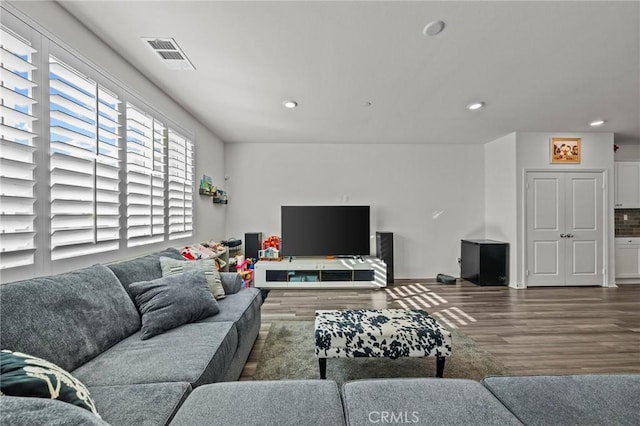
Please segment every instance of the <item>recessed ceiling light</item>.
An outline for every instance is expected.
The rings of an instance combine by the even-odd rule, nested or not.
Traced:
[[[466,108],[470,110],[476,110],[481,108],[485,105],[484,102],[476,102],[469,104]]]
[[[440,33],[444,29],[445,25],[444,21],[439,20],[437,21],[433,21],[429,23],[424,27],[423,31],[424,35],[434,36]]]
[[[606,121],[607,120],[597,119],[599,120],[595,120],[589,123],[589,125],[595,127],[603,125]]]
[[[289,100],[283,102],[284,107],[289,108],[289,109],[296,108],[298,105],[299,104],[295,101]]]

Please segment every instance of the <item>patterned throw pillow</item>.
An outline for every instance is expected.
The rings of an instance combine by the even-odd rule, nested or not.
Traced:
[[[56,365],[43,359],[18,352],[14,352],[3,349],[0,353],[0,390],[3,395],[55,399],[69,403],[88,410],[100,417],[86,387],[68,372]]]
[[[210,289],[213,295],[217,299],[222,299],[226,297],[219,272],[214,259],[192,260],[194,261],[187,260],[183,261],[165,257],[160,257],[160,261],[163,277],[174,275],[197,269],[204,272]]]

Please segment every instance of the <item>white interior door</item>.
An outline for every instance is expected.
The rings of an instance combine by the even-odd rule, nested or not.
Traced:
[[[560,172],[531,172],[527,174],[526,199],[526,234],[527,262],[525,267],[527,286],[603,285],[603,244],[604,234],[602,173]]]

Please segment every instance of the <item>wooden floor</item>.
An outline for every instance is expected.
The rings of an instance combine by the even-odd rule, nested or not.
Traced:
[[[251,380],[272,321],[301,320],[313,320],[315,310],[329,309],[378,308],[396,308],[425,309],[438,320],[460,330],[497,358],[516,375],[549,374],[619,373],[640,373],[640,285],[622,285],[618,288],[576,287],[513,289],[506,287],[480,287],[468,282],[459,282],[455,285],[443,285],[431,280],[412,281],[402,280],[384,289],[374,290],[271,290],[262,308],[262,328],[240,380]]]

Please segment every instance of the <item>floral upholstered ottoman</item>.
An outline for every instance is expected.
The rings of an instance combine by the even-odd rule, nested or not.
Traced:
[[[443,377],[445,358],[452,354],[451,333],[443,327],[424,310],[391,309],[358,309],[356,310],[315,311],[315,353],[318,358],[321,378],[326,379],[326,358],[384,357],[391,358],[436,356],[436,377]]]

